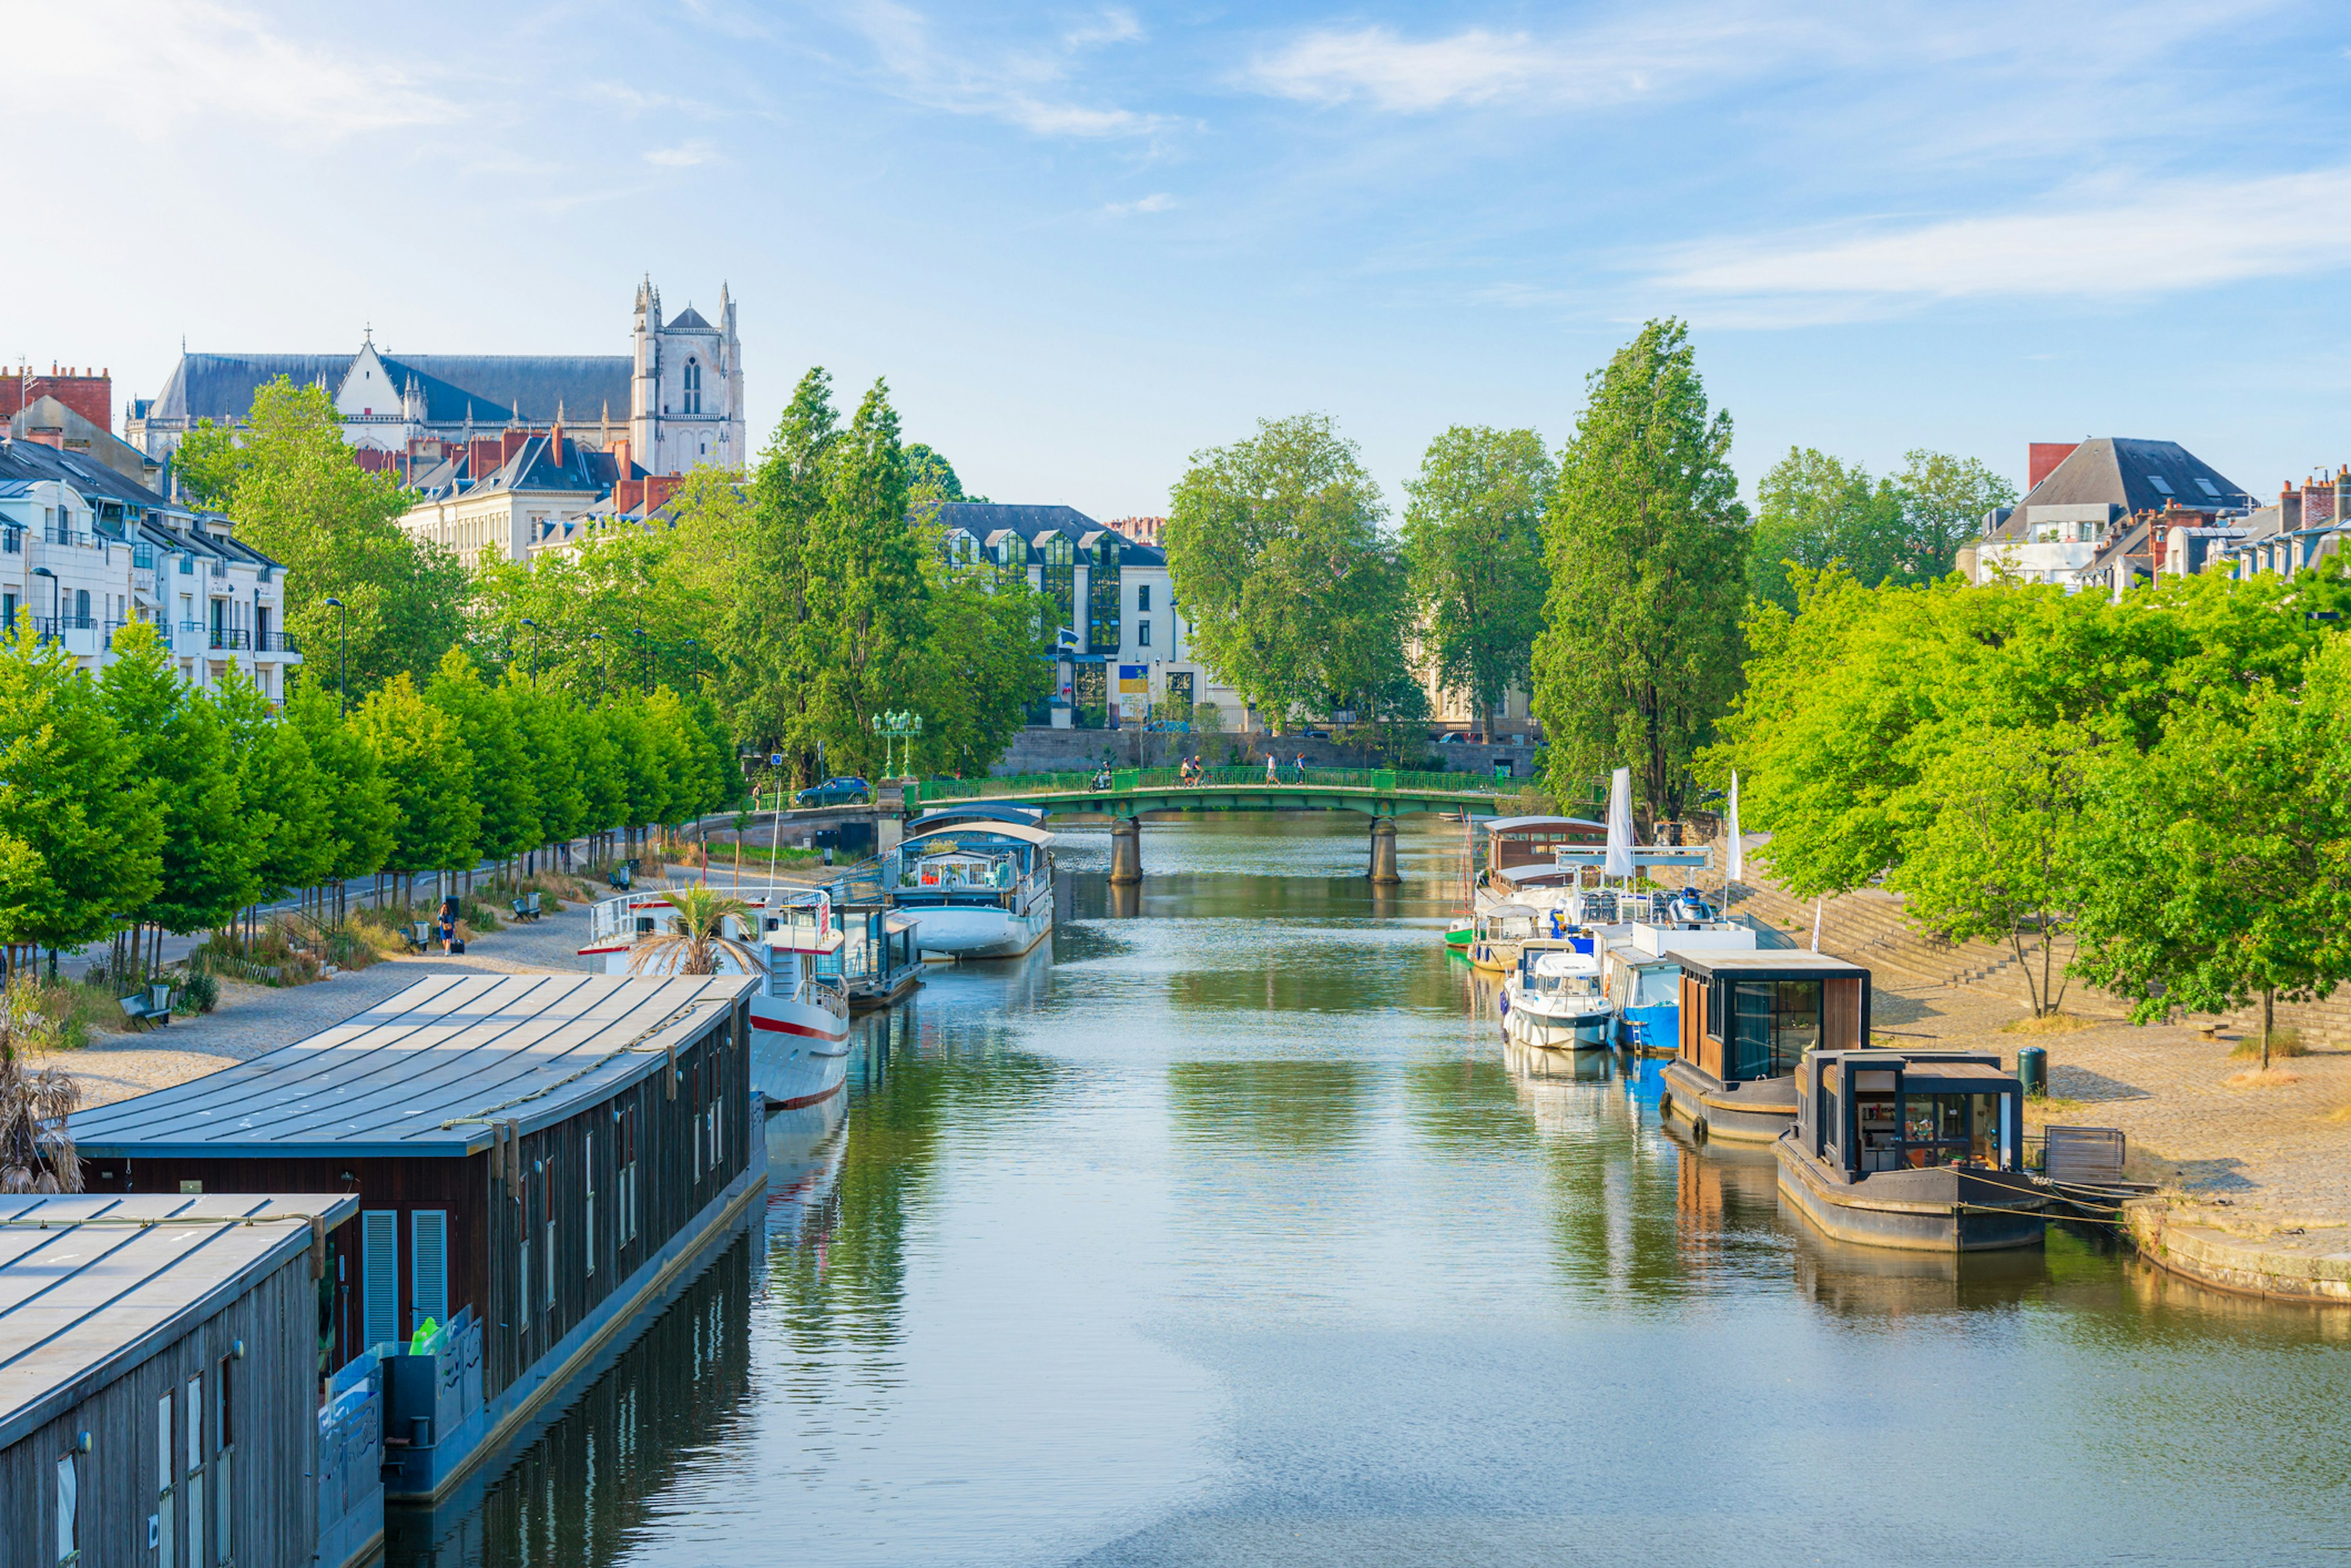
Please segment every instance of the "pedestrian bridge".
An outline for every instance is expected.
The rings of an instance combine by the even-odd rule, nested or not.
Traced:
[[[1053,815],[1108,816],[1114,821],[1111,881],[1122,884],[1141,879],[1139,821],[1148,812],[1311,810],[1355,811],[1372,818],[1371,877],[1376,883],[1395,883],[1395,818],[1413,813],[1498,814],[1498,795],[1515,794],[1523,781],[1468,774],[1318,768],[1280,769],[1270,780],[1264,768],[1224,767],[1206,768],[1198,783],[1186,784],[1173,768],[1113,769],[1108,789],[1095,789],[1093,773],[1067,773],[968,780],[925,780],[919,786],[920,802],[909,800],[909,810],[931,810],[973,800],[1024,806]]]

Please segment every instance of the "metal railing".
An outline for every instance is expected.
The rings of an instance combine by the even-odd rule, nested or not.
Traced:
[[[256,640],[259,651],[291,653],[300,652],[296,638],[292,633],[280,632],[260,633]]]
[[[89,548],[94,543],[91,534],[63,525],[51,525],[44,528],[45,541],[52,545]]]
[[[1530,781],[1468,773],[1317,767],[1309,764],[1301,776],[1294,764],[1279,764],[1270,780],[1265,767],[1212,767],[1203,769],[1196,787],[1332,788],[1423,793],[1516,793]],[[974,779],[924,779],[918,786],[923,803],[1027,794],[1091,791],[1095,772],[1056,772]],[[1191,788],[1174,768],[1113,769],[1111,794]]]
[[[209,647],[215,650],[251,650],[250,632],[246,628],[223,625],[211,627],[209,632]]]

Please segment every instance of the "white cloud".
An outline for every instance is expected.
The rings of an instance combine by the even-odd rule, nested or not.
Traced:
[[[1133,42],[1144,36],[1138,23],[1123,10],[1104,10],[1098,19],[1064,33],[1051,49],[998,51],[990,56],[967,44],[942,45],[934,40],[928,17],[896,0],[863,0],[850,15],[910,99],[941,110],[1004,120],[1039,135],[1097,139],[1153,135],[1175,124],[1168,117],[1078,102],[1062,89],[1081,52],[1108,44]]]
[[[1176,204],[1172,193],[1155,193],[1130,202],[1106,204],[1102,210],[1107,214],[1120,216],[1139,214],[1155,213],[1169,210]]]
[[[1261,91],[1310,103],[1330,105],[1361,101],[1384,111],[1406,113],[1515,101],[1569,106],[1602,105],[1657,93],[1694,77],[1740,74],[1781,55],[1791,42],[1791,28],[1765,28],[1731,18],[1688,16],[1641,28],[1605,28],[1574,38],[1541,38],[1525,31],[1496,32],[1475,26],[1441,37],[1409,40],[1385,26],[1315,29],[1253,62],[1243,79]]]
[[[1671,254],[1657,281],[1670,288],[1732,300],[1790,302],[1803,319],[1817,319],[1823,305],[1834,299],[1864,308],[1988,297],[2142,298],[2253,278],[2335,270],[2351,264],[2351,167],[2239,181],[2174,182],[2141,189],[2127,199],[2051,200],[2040,209],[1943,221],[1884,232],[1711,241]]]
[[[251,13],[207,0],[78,0],[76,5],[16,8],[7,25],[11,55],[29,67],[13,75],[17,101],[79,110],[102,98],[110,119],[152,140],[184,120],[220,119],[271,126],[288,137],[329,139],[458,120],[462,110],[384,59],[381,50],[340,50],[287,37]]]
[[[694,138],[671,147],[650,151],[643,154],[646,162],[666,167],[688,167],[716,161],[720,156],[716,144],[706,138]]]

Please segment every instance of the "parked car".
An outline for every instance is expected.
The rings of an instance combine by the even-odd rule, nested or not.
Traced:
[[[837,777],[798,792],[794,797],[795,804],[800,807],[821,807],[861,803],[869,797],[869,785],[860,777]]]
[[[1329,741],[1332,737],[1330,731],[1321,729],[1310,729],[1301,733],[1298,738],[1309,740]]]

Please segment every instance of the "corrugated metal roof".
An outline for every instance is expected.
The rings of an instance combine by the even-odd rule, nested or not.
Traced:
[[[359,1209],[354,1195],[0,1196],[0,1449],[16,1442],[152,1354],[311,1243],[310,1216],[339,1225]]]
[[[749,980],[740,976],[650,977],[573,975],[441,977],[426,979],[319,1034],[199,1079],[73,1115],[69,1129],[85,1157],[387,1155],[460,1156],[491,1144],[491,1128],[472,1116],[517,1120],[525,1133],[558,1121],[655,1071],[669,1045],[683,1047],[722,1019]]]
[[[1674,959],[1688,972],[1701,977],[1726,971],[1767,977],[1781,976],[1792,978],[1834,975],[1865,976],[1869,971],[1844,959],[1803,949],[1684,951],[1671,948],[1663,956]]]

